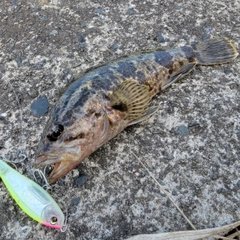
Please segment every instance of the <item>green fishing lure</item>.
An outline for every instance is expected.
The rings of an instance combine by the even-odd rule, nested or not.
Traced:
[[[62,229],[64,225],[64,215],[60,208],[51,196],[41,187],[36,183],[28,178],[22,175],[18,172],[12,168],[6,163],[0,159],[0,177],[3,181],[6,187],[15,201],[25,213],[38,222],[49,227],[54,228]]]

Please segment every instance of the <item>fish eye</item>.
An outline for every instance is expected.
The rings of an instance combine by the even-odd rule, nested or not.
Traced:
[[[56,141],[62,134],[64,130],[64,126],[60,124],[56,124],[58,125],[54,125],[52,129],[52,132],[51,133],[47,135],[47,138],[51,141]]]
[[[53,225],[57,225],[56,224],[58,220],[57,217],[53,216],[51,219],[50,223]]]

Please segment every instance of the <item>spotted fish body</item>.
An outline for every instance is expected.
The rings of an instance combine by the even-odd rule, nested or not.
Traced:
[[[39,145],[37,156],[37,164],[39,167],[52,164],[56,164],[49,178],[50,183],[54,182],[59,178],[67,173],[103,144],[115,136],[125,128],[146,118],[156,110],[150,108],[149,104],[153,96],[192,70],[197,64],[204,65],[210,65],[229,62],[238,56],[237,50],[229,40],[224,38],[217,38],[196,44],[162,52],[155,52],[138,55],[95,69],[79,79],[69,86],[60,99],[55,108],[52,116],[42,135],[42,139]]]

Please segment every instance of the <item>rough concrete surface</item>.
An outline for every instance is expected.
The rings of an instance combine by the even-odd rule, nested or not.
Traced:
[[[132,151],[143,161],[154,176],[168,191],[197,229],[209,228],[231,223],[240,219],[240,149],[239,145],[240,135],[240,92],[240,58],[229,64],[210,67],[201,67],[156,97],[153,102],[161,104],[161,108],[154,116],[142,123],[128,128],[93,154],[68,175],[62,178],[52,187],[51,194],[68,216],[68,227],[65,233],[42,226],[27,216],[12,200],[2,182],[0,182],[0,239],[123,239],[138,234],[186,230],[191,228],[182,216],[160,189],[134,156]],[[0,9],[0,157],[13,161],[18,161],[20,151],[29,157],[24,162],[16,164],[18,171],[31,178],[34,165],[35,151],[52,106],[57,102],[66,85],[73,81],[80,74],[92,67],[115,60],[139,51],[159,47],[163,50],[182,46],[194,41],[199,41],[219,35],[229,37],[238,49],[240,36],[240,0],[223,1],[173,0],[118,1],[74,0],[49,0],[13,1],[1,0]],[[34,107],[39,99],[45,104],[39,113]]]

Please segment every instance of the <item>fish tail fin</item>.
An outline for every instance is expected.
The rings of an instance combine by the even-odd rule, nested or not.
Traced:
[[[203,65],[211,65],[225,63],[229,62],[237,57],[239,53],[233,44],[229,39],[220,37],[215,38],[211,39],[198,43],[192,45],[193,49],[194,49],[196,58],[197,58],[198,64]]]

